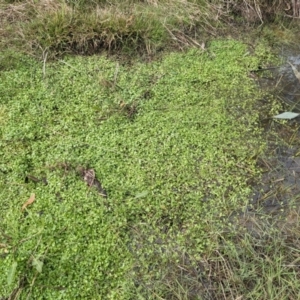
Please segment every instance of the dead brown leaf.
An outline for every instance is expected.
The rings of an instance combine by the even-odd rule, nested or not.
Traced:
[[[93,186],[95,179],[95,171],[92,169],[88,169],[84,171],[84,180],[88,185],[89,186]]]
[[[35,200],[35,195],[36,194],[32,193],[29,199],[24,203],[22,207],[22,211],[28,206],[32,204]]]

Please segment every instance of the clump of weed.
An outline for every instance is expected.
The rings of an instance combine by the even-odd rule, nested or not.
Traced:
[[[88,4],[83,1],[76,2],[51,0],[53,1],[41,1],[34,3],[30,0],[5,6],[1,9],[3,34],[7,38],[6,43],[19,43],[27,52],[40,53],[47,51],[53,56],[61,55],[65,53],[92,54],[107,50],[111,52],[120,50],[131,53],[143,53],[152,54],[170,44],[189,45],[197,42],[187,36],[187,31],[191,31],[198,25],[207,23],[207,15],[208,9],[205,2],[201,7],[191,2],[173,1],[161,1],[145,3],[138,1],[134,3],[130,1],[109,3],[103,2]],[[214,26],[211,23],[208,27],[212,30]]]
[[[131,274],[135,278],[136,296],[152,299],[157,299],[158,295],[164,299],[268,299],[276,299],[297,298],[299,287],[299,233],[299,212],[291,207],[284,218],[275,220],[266,214],[249,213],[236,217],[228,227],[226,231],[211,231],[209,250],[198,256],[190,255],[190,249],[186,244],[186,248],[180,248],[178,244],[172,243],[170,234],[162,238],[161,234],[148,233],[149,237],[146,248],[140,247],[146,242],[144,238],[136,242],[136,247],[132,250],[137,259],[137,263]],[[153,248],[154,243],[156,251],[149,253],[145,249]],[[135,228],[135,237],[139,236],[140,229]],[[142,264],[149,259],[152,262],[150,266]]]
[[[208,268],[206,279],[210,284],[209,294],[212,299],[252,299],[276,299],[297,298],[299,287],[299,240],[299,223],[293,222],[292,231],[288,219],[279,223],[266,215],[249,214],[244,217],[240,217],[238,222],[226,232],[218,236],[219,240],[218,245],[209,255],[207,260],[203,261]]]
[[[0,23],[1,49],[14,46],[18,49],[38,56],[47,53],[48,57],[62,56],[67,53],[90,55],[104,51],[143,55],[150,56],[167,48],[184,49],[188,46],[205,47],[203,43],[210,36],[215,36],[219,33],[224,33],[224,29],[233,29],[232,24],[258,24],[272,22],[279,16],[283,20],[291,20],[298,16],[299,12],[293,2],[286,4],[279,0],[275,2],[270,6],[268,1],[231,1],[226,4],[222,1],[190,1],[172,0],[148,1],[144,2],[138,1],[61,1],[57,0],[25,1],[8,3],[2,0],[0,4]]]

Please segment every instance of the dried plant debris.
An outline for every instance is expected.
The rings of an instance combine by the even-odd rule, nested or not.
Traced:
[[[295,76],[299,81],[300,83],[300,73],[297,69],[296,66],[289,62],[288,61],[288,65],[289,63],[293,71]]]
[[[29,183],[31,181],[37,183],[37,182],[41,182],[45,185],[49,185],[48,184],[46,177],[38,178],[29,174],[27,174],[25,178],[25,183]]]
[[[27,206],[31,205],[35,200],[35,195],[36,194],[32,193],[29,199],[24,203],[22,207],[22,211],[27,208]]]
[[[94,186],[102,197],[107,197],[107,194],[105,190],[102,186],[100,182],[96,177],[94,169],[87,169],[80,167],[78,169],[82,176],[84,181],[86,182],[89,187],[90,187]]]

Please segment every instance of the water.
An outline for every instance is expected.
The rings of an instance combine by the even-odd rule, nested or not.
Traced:
[[[300,125],[300,116],[295,119],[284,122],[271,119],[265,127],[266,136],[275,131],[277,133],[268,137],[269,150],[265,157],[262,157],[259,162],[264,171],[260,184],[254,187],[254,195],[248,210],[250,211],[260,211],[272,215],[284,215],[285,210],[292,205],[300,206],[300,135],[299,131]],[[300,82],[293,72],[292,68],[288,62],[292,63],[300,73],[300,50],[298,51],[284,51],[282,55],[283,64],[280,67],[272,69],[270,77],[263,77],[258,80],[260,88],[267,90],[276,90],[276,94],[283,103],[284,109],[288,111],[300,113]]]
[[[278,69],[277,74],[278,81],[277,85],[281,93],[280,93],[283,100],[287,104],[291,111],[300,112],[300,82],[296,77],[293,71],[291,66],[287,62]],[[286,53],[285,59],[296,67],[300,73],[300,54],[290,54]]]

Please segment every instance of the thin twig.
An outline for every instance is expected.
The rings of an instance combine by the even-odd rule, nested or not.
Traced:
[[[114,75],[114,82],[113,80],[114,86],[114,87],[117,86],[117,78],[119,70],[119,64],[117,61]]]
[[[46,74],[46,64],[48,53],[47,48],[43,50],[43,55],[42,53],[43,61],[43,79],[45,78]]]

